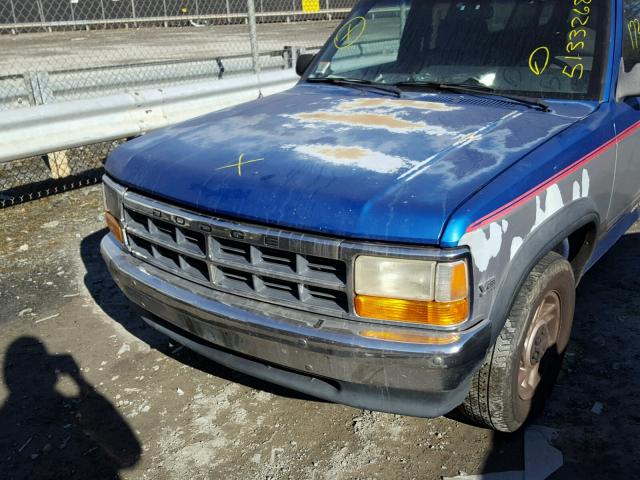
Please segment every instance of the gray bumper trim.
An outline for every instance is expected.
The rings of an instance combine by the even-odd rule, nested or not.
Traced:
[[[132,301],[162,320],[147,319],[158,329],[196,351],[220,363],[248,374],[325,399],[364,408],[418,416],[436,416],[446,413],[464,400],[471,375],[482,363],[489,344],[489,323],[485,322],[459,334],[459,341],[448,345],[435,345],[389,342],[365,338],[358,334],[362,330],[381,327],[292,310],[215,291],[181,279],[140,261],[121,249],[112,236],[108,235],[101,242],[101,252],[117,284]],[[385,327],[386,331],[413,333],[426,331],[402,327]]]

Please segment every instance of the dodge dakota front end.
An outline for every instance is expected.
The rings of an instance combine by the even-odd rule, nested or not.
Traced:
[[[109,270],[124,293],[145,311],[144,320],[168,336],[225,366],[317,397],[358,407],[417,416],[441,416],[460,405],[470,418],[497,430],[516,431],[542,403],[555,379],[570,337],[577,281],[637,217],[640,165],[638,156],[640,72],[634,19],[640,12],[638,0],[514,0],[470,1],[364,0],[358,3],[318,54],[298,58],[301,80],[294,89],[145,135],[116,149],[107,160],[104,187],[109,233],[100,246]]]

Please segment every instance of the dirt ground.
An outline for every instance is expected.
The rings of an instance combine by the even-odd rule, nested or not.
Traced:
[[[234,373],[178,346],[143,324],[137,313],[110,280],[98,251],[99,239],[104,235],[100,188],[93,186],[0,211],[0,366],[3,376],[0,391],[0,477],[10,479],[68,478],[181,479],[438,479],[442,477],[523,469],[523,434],[500,435],[460,422],[454,418],[420,419],[376,413],[323,402]],[[579,288],[573,339],[562,374],[545,411],[534,423],[558,430],[554,445],[564,453],[564,466],[550,478],[640,478],[640,225],[636,225],[588,274]]]

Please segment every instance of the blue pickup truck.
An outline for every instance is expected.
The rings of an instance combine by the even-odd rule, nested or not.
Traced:
[[[145,310],[144,319],[155,328],[197,352],[238,371],[324,399],[363,408],[424,417],[440,416],[458,407],[474,421],[500,431],[514,432],[543,405],[559,370],[571,334],[577,282],[637,218],[640,183],[640,0],[361,0],[316,55],[301,54],[296,61],[301,81],[288,91],[147,134],[116,149],[107,160],[104,188],[109,233],[101,243],[102,254],[117,284],[130,299]]]

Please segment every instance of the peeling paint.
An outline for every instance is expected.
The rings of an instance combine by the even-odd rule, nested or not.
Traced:
[[[301,230],[320,230],[330,235],[385,241],[436,244],[440,239],[445,222],[468,197],[515,163],[534,146],[542,143],[559,128],[565,128],[573,122],[560,112],[587,112],[586,106],[559,108],[558,115],[542,115],[538,112],[481,101],[409,91],[401,98],[355,89],[340,89],[303,83],[291,91],[238,108],[208,115],[151,135],[155,140],[139,150],[135,141],[111,155],[108,171],[114,178],[126,178],[132,187],[145,191],[161,191],[185,207],[232,217],[253,219]],[[533,198],[525,220],[511,222],[502,249],[506,261],[513,235],[526,236],[535,218]],[[219,167],[232,164],[243,151],[247,160],[265,158],[263,162],[242,166],[241,177],[233,167],[218,171]],[[412,215],[419,215],[423,221],[407,221]],[[571,197],[571,184],[563,197],[568,201]],[[344,199],[346,184],[349,189],[347,204]],[[272,202],[275,194],[281,201]]]
[[[466,234],[462,238],[460,244],[465,244],[469,246],[472,252],[472,256],[475,264],[480,272],[485,272],[492,258],[496,258],[500,252],[502,245],[502,237],[505,232],[500,224],[494,222],[489,225],[489,236],[486,235],[484,229],[479,229]]]
[[[576,200],[587,197],[589,193],[590,183],[590,178],[587,169],[583,169],[582,174],[581,181],[575,180],[572,186],[572,200]]]
[[[555,213],[561,209],[564,205],[561,192],[558,184],[553,184],[546,190],[545,197],[545,205],[543,210],[541,203],[541,195],[536,196],[535,222],[531,230],[532,231],[538,227]]]
[[[441,151],[431,156],[418,164],[410,170],[402,174],[399,178],[408,181],[412,180],[423,173],[430,165],[433,160],[438,157],[446,154],[454,150],[473,143],[483,138],[485,134],[499,127],[500,124],[508,120],[521,116],[521,112],[513,111],[494,122],[485,126],[474,132],[468,134],[456,139],[454,143],[447,149]]]
[[[320,144],[316,145],[307,145],[291,147],[297,152],[336,165],[341,165],[360,168],[380,173],[392,173],[411,165],[410,161],[401,157],[388,155],[361,147],[353,146],[338,146]]]
[[[589,174],[587,169],[582,170],[582,196],[586,198],[589,194],[590,184],[590,179]]]
[[[433,112],[449,112],[459,110],[462,108],[443,103],[424,100],[390,99],[384,98],[359,98],[344,101],[328,109],[299,113],[289,117],[307,124],[326,123],[352,127],[383,129],[395,133],[404,133],[423,132],[434,136],[451,135],[457,135],[457,132],[451,131],[441,126],[429,125],[422,121],[413,121],[402,118],[401,113],[410,110],[418,110],[426,114]],[[399,115],[394,115],[395,111]]]
[[[346,113],[327,111],[316,111],[318,112],[300,113],[291,117],[303,122],[308,123],[324,123],[341,125],[353,127],[380,129],[396,133],[404,133],[423,132],[432,135],[438,136],[456,134],[440,126],[430,126],[422,122],[414,122],[403,119],[390,114],[376,113]]]
[[[548,161],[549,177],[534,187],[524,185],[522,194],[497,208],[468,225],[466,232],[457,244],[469,246],[474,269],[474,281],[475,285],[496,284],[504,284],[507,272],[511,270],[518,257],[527,256],[525,244],[542,234],[545,226],[552,227],[551,218],[565,224],[571,220],[565,215],[573,215],[577,210],[568,207],[570,203],[586,198],[590,199],[602,218],[606,218],[610,207],[610,199],[600,191],[594,193],[594,186],[604,186],[609,189],[614,181],[615,150],[598,148],[588,155],[578,158],[575,162],[565,166],[555,161]],[[476,142],[468,149],[482,151],[487,157],[496,151],[496,158],[499,162],[503,153],[512,153],[506,137],[501,130],[496,130],[484,141]],[[495,295],[479,296],[475,308],[475,314],[479,319],[490,314]],[[429,166],[431,175],[445,161]],[[519,139],[511,128],[507,133],[517,137],[510,140],[512,145]],[[556,232],[545,232],[548,237]],[[524,172],[525,184],[528,176]],[[513,178],[514,183],[521,180]],[[524,145],[518,141],[518,147]],[[404,176],[411,175],[405,171]],[[531,129],[536,127],[532,122]]]
[[[519,250],[523,243],[523,238],[518,236],[513,238],[511,245],[510,254],[510,260],[512,260],[515,256],[518,250]]]
[[[399,110],[407,108],[428,111],[443,112],[460,111],[461,107],[450,105],[444,103],[425,100],[387,99],[388,98],[362,98],[343,102],[338,107],[339,110],[348,111],[373,108],[375,109],[380,108],[392,110]]]
[[[581,198],[581,187],[577,180],[573,182],[572,191],[572,200],[576,200],[580,198]]]
[[[552,216],[561,212],[565,204],[563,197],[568,199],[570,194],[573,201],[589,196],[591,178],[586,167],[575,174],[573,178],[564,183],[554,183],[534,197],[517,212],[500,220],[496,220],[485,226],[466,233],[461,239],[459,243],[470,247],[474,263],[479,272],[488,274],[489,266],[495,258],[499,263],[493,264],[491,272],[496,268],[504,268],[507,264],[506,256],[509,255],[509,261],[513,260],[523,245],[525,240],[541,225]],[[505,235],[510,227],[510,222],[514,225],[509,236]]]

